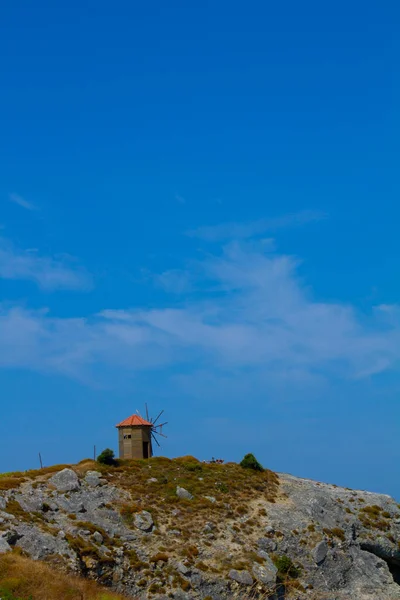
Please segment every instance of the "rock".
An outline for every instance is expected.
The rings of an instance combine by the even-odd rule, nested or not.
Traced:
[[[273,527],[269,525],[265,527],[265,533],[268,534],[273,534],[275,531]]]
[[[66,468],[59,472],[49,479],[48,483],[54,486],[58,491],[63,492],[68,492],[78,490],[80,487],[80,483],[77,475],[72,469]]]
[[[207,522],[204,527],[203,529],[204,533],[210,533],[216,529],[216,525],[215,524],[211,522]]]
[[[61,539],[65,539],[66,537],[66,535],[64,531],[60,530],[57,535],[58,538]]]
[[[103,536],[97,531],[95,531],[92,536],[91,536],[94,542],[98,544],[102,544],[103,540]]]
[[[314,547],[314,548],[312,552],[313,558],[316,564],[322,564],[322,563],[325,559],[327,555],[328,550],[328,546],[325,540],[324,540],[320,542]]]
[[[250,573],[246,570],[242,571],[238,571],[233,569],[229,571],[229,577],[233,580],[243,585],[251,586],[253,583],[253,579]]]
[[[12,550],[11,546],[9,545],[7,541],[4,537],[0,537],[0,554],[3,554]]]
[[[186,489],[179,486],[177,486],[176,491],[177,496],[182,499],[186,499],[191,500],[193,499],[193,495],[187,490]]]
[[[135,527],[139,529],[144,532],[150,532],[154,526],[154,522],[151,514],[147,511],[142,511],[135,514],[134,521]]]
[[[157,478],[151,477],[153,478],[149,478],[147,481],[147,483],[156,483],[158,482]]]
[[[184,563],[180,562],[178,562],[176,566],[176,568],[181,574],[186,576],[190,575],[191,571],[190,567],[187,567]]]
[[[75,557],[75,554],[66,540],[59,538],[47,533],[44,533],[36,527],[24,524],[17,527],[19,538],[15,544],[35,560],[40,560],[49,555],[59,554],[71,557]]]
[[[101,485],[101,473],[97,471],[88,471],[85,476],[84,480],[87,485],[92,487],[96,487],[100,485]]]
[[[193,588],[198,588],[201,586],[203,579],[201,574],[198,570],[191,575],[190,582]]]
[[[274,552],[277,548],[277,544],[275,540],[268,538],[266,538],[262,537],[257,540],[257,545],[260,549],[261,550],[265,552]]]
[[[271,585],[276,583],[276,578],[278,570],[269,557],[268,556],[268,561],[265,565],[261,565],[257,563],[254,563],[253,568],[253,574],[256,580],[266,585]]]
[[[7,541],[10,546],[14,546],[17,542],[22,536],[23,535],[19,534],[16,530],[9,530],[4,533],[3,533],[2,537]]]
[[[204,498],[208,500],[212,503],[215,503],[216,502],[216,498],[212,496],[204,496]]]
[[[173,596],[174,600],[191,600],[191,596],[184,592],[183,590],[179,589],[173,592]]]

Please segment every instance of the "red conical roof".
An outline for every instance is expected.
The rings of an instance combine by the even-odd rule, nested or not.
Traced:
[[[152,423],[135,414],[131,416],[124,420],[115,427],[119,428],[117,427],[139,426],[152,426]]]

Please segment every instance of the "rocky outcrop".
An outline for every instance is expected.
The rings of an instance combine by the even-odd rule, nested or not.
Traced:
[[[80,486],[79,480],[76,474],[72,469],[66,468],[55,475],[50,479],[49,483],[55,487],[59,492],[66,492],[78,490]]]
[[[174,475],[170,495],[165,492],[163,476],[149,477],[150,463],[142,486],[133,490],[124,485],[125,477],[122,469],[100,473],[90,464],[86,467],[64,469],[55,474],[27,480],[16,488],[0,492],[0,555],[16,547],[35,560],[55,561],[66,570],[101,581],[118,591],[139,599],[170,597],[180,600],[202,599],[223,600],[230,598],[282,598],[311,599],[400,600],[400,508],[393,499],[384,495],[351,490],[281,474],[277,496],[267,498],[263,490],[247,497],[245,489],[242,503],[229,496],[226,484],[218,480],[210,484],[211,501],[201,494],[181,486]],[[148,485],[158,490],[157,503],[149,504]],[[200,480],[192,464],[193,482],[207,481],[207,473]]]

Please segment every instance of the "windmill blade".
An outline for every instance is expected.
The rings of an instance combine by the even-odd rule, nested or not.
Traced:
[[[164,434],[157,431],[153,431],[155,430],[152,431],[153,435],[157,435],[161,436],[165,438],[166,438],[168,437]]]
[[[167,422],[165,422],[161,424],[155,426],[155,428],[160,428],[169,423]]]
[[[154,426],[155,424],[163,413],[164,413],[164,410],[162,410],[157,417],[152,423],[153,423]]]
[[[159,447],[160,447],[160,445],[158,441],[154,435],[152,431],[151,434],[151,435],[154,440]]]
[[[149,420],[148,406],[147,403],[145,403],[146,413],[146,418],[148,422]]]

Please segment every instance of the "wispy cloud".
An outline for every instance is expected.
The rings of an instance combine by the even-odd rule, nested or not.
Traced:
[[[15,193],[11,193],[10,195],[9,193],[9,200],[14,203],[27,210],[33,211],[38,210],[37,206],[23,198],[23,197]]]
[[[380,314],[361,315],[350,305],[315,300],[297,275],[298,260],[289,256],[262,252],[262,246],[236,242],[227,245],[220,255],[210,256],[202,262],[203,276],[209,283],[209,290],[200,297],[189,298],[183,292],[178,304],[150,309],[140,308],[103,310],[100,314],[80,319],[52,317],[49,313],[4,307],[0,317],[0,366],[22,366],[42,371],[56,372],[83,379],[105,377],[107,373],[124,372],[127,376],[149,370],[166,374],[171,367],[185,374],[179,385],[186,381],[187,389],[200,389],[207,381],[199,374],[207,372],[207,380],[241,388],[245,380],[264,391],[273,382],[288,386],[290,380],[301,386],[329,378],[362,378],[396,368],[400,357],[400,326],[398,322],[381,323]]]
[[[85,289],[91,286],[91,279],[88,273],[71,259],[66,257],[60,258],[46,256],[42,256],[35,251],[24,251],[14,246],[10,241],[0,237],[0,279],[25,280],[33,281],[41,288],[45,290],[64,289]]]
[[[277,218],[262,219],[245,223],[228,222],[212,226],[205,226],[192,230],[187,231],[187,235],[191,237],[195,237],[212,242],[234,239],[247,239],[264,234],[268,232],[273,232],[283,228],[287,228],[299,226],[327,218],[327,214],[320,211],[313,211],[307,210],[276,217]]]
[[[186,199],[181,195],[177,193],[175,195],[175,200],[181,204],[185,204],[186,203]]]

